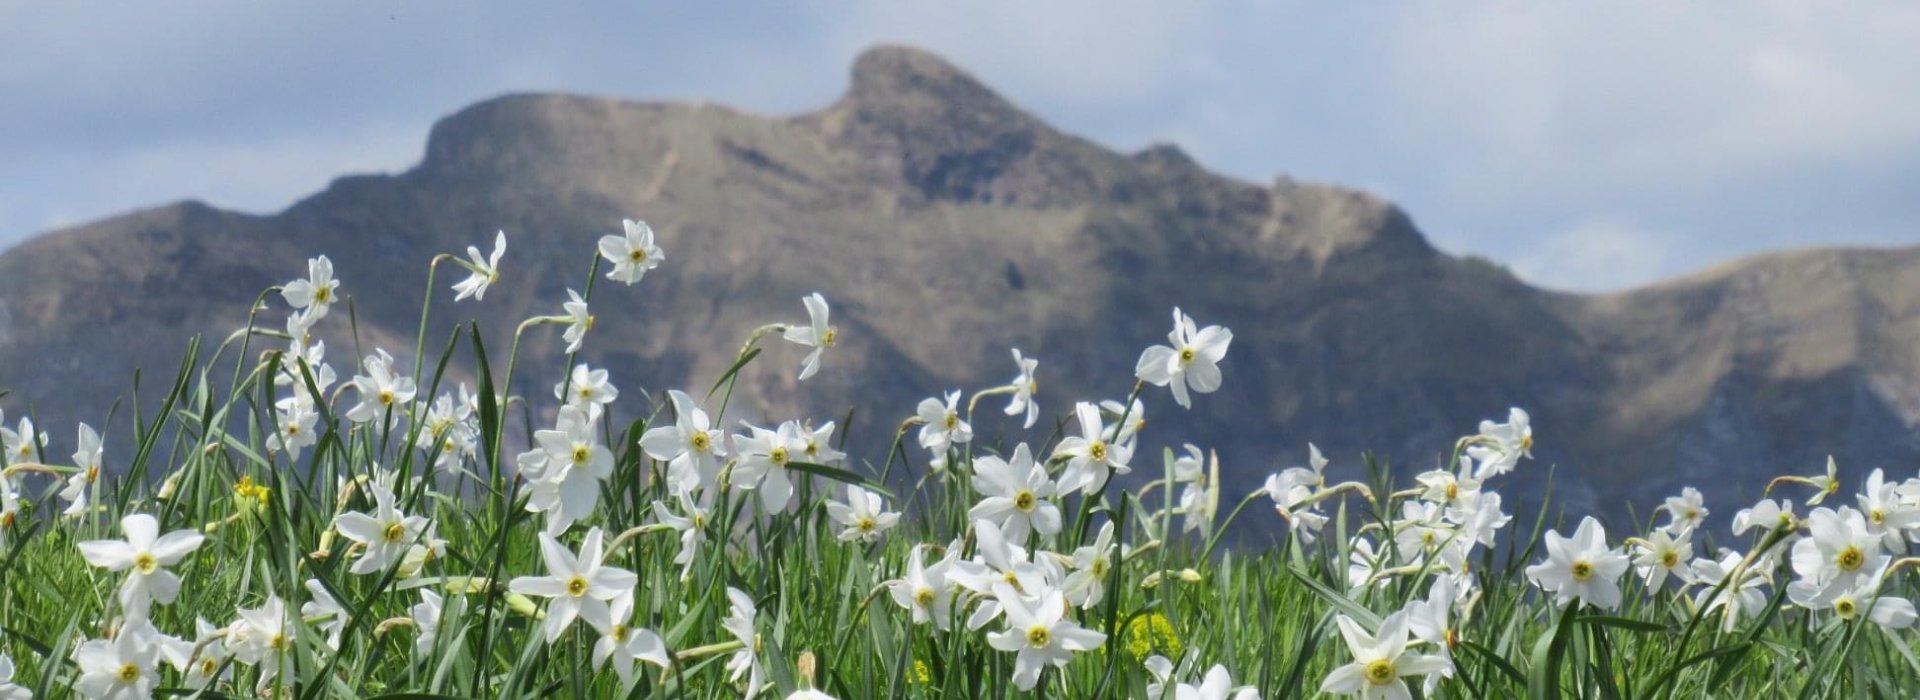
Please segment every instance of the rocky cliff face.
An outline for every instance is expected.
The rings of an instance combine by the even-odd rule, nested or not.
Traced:
[[[856,443],[877,460],[892,428],[919,398],[947,388],[980,388],[1013,375],[1008,347],[1042,358],[1043,408],[1061,416],[1075,399],[1121,398],[1138,351],[1166,334],[1172,306],[1236,331],[1225,387],[1184,412],[1153,392],[1147,455],[1183,440],[1220,448],[1232,491],[1246,492],[1268,471],[1302,461],[1309,438],[1350,469],[1368,448],[1410,469],[1431,466],[1457,435],[1514,404],[1531,409],[1541,441],[1521,488],[1543,485],[1549,464],[1568,507],[1621,513],[1689,483],[1712,488],[1720,509],[1754,497],[1767,474],[1818,471],[1829,452],[1857,474],[1878,466],[1909,474],[1920,451],[1920,250],[1811,252],[1758,258],[1630,293],[1585,298],[1532,289],[1493,264],[1436,252],[1402,211],[1365,193],[1283,179],[1264,186],[1211,174],[1171,145],[1124,155],[1047,126],[941,59],[910,48],[878,47],[858,59],[847,95],[819,112],[776,119],[709,105],[653,104],[557,95],[513,95],[477,104],[434,125],[421,165],[395,176],[350,176],[275,216],[249,217],[185,202],[45,235],[0,255],[0,382],[10,416],[30,407],[61,437],[76,419],[98,422],[144,366],[143,398],[159,393],[189,334],[207,334],[211,347],[241,325],[258,290],[300,274],[305,257],[324,252],[337,262],[365,352],[377,345],[409,355],[428,259],[508,231],[505,281],[481,304],[450,305],[451,267],[436,285],[436,350],[457,320],[476,316],[497,348],[521,317],[556,311],[566,289],[583,287],[594,240],[626,216],[651,222],[668,259],[637,288],[602,288],[586,357],[627,390],[703,387],[725,369],[746,332],[764,322],[804,318],[798,298],[817,289],[831,299],[844,340],[805,386],[794,380],[798,351],[775,347],[745,375],[732,419],[854,414]],[[522,366],[558,372],[557,340],[532,337]],[[980,433],[1008,440],[1046,438],[1048,422],[1028,436],[983,410]],[[345,369],[355,344],[337,336],[330,360]],[[543,387],[558,376],[524,375],[520,387]]]

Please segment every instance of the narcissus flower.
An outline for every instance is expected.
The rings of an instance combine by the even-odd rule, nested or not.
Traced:
[[[575,365],[567,380],[555,384],[555,397],[565,404],[584,409],[590,419],[599,420],[606,406],[618,398],[619,392],[611,383],[607,369],[591,369],[585,362]]]
[[[750,435],[733,435],[733,449],[739,460],[733,470],[733,481],[739,488],[758,491],[764,508],[770,513],[785,510],[793,495],[794,487],[787,474],[787,464],[805,451],[806,447],[797,422],[789,421],[780,425],[776,431],[746,424]]]
[[[1039,416],[1040,409],[1035,398],[1038,388],[1035,376],[1039,360],[1029,357],[1024,357],[1019,349],[1015,348],[1011,351],[1019,372],[1010,384],[1015,390],[1004,411],[1007,416],[1025,415],[1023,427],[1028,429],[1032,428]]]
[[[343,633],[350,616],[347,610],[318,579],[309,579],[303,584],[310,598],[300,608],[300,613],[303,619],[308,621],[326,637],[325,641],[329,648],[338,650]]]
[[[1062,516],[1058,506],[1050,500],[1056,495],[1055,486],[1042,464],[1035,462],[1027,445],[1021,442],[1014,449],[1010,461],[992,455],[976,458],[973,463],[976,478],[972,485],[984,498],[969,511],[969,518],[994,522],[1010,540],[1025,543],[1030,532],[1038,531],[1042,536],[1050,536],[1059,532],[1062,526]]]
[[[308,260],[309,276],[305,279],[297,279],[282,285],[281,294],[289,305],[301,312],[297,317],[302,328],[309,327],[316,321],[325,316],[333,303],[338,300],[340,282],[334,278],[334,266],[326,255]]]
[[[290,683],[295,675],[295,632],[284,600],[271,594],[260,608],[238,608],[238,620],[228,625],[225,643],[239,661],[256,666],[259,670],[256,690],[261,691],[273,686],[277,679],[287,679]]]
[[[1517,407],[1510,409],[1508,423],[1495,424],[1490,420],[1483,420],[1479,427],[1479,435],[1475,436],[1466,450],[1467,455],[1478,463],[1473,478],[1482,480],[1512,471],[1522,457],[1530,459],[1533,440],[1529,413]]]
[[[1191,408],[1189,388],[1194,392],[1211,393],[1220,387],[1222,379],[1218,364],[1224,357],[1233,338],[1231,330],[1221,326],[1210,326],[1198,329],[1193,319],[1176,308],[1173,312],[1175,327],[1168,337],[1173,346],[1154,345],[1144,350],[1137,362],[1136,375],[1140,380],[1156,386],[1169,386],[1177,403],[1184,408]]]
[[[655,237],[651,228],[644,222],[622,219],[624,234],[610,234],[602,237],[598,242],[598,250],[602,257],[615,265],[606,278],[631,285],[640,281],[646,272],[658,267],[664,259],[664,253],[655,244]]]
[[[590,314],[587,301],[573,290],[568,289],[569,301],[563,303],[564,316],[567,320],[567,327],[563,332],[563,340],[568,343],[564,352],[570,355],[578,352],[582,346],[585,334],[595,326],[595,317]]]
[[[1682,530],[1676,538],[1666,530],[1655,530],[1645,539],[1634,543],[1637,552],[1632,563],[1646,582],[1649,592],[1659,592],[1669,576],[1683,582],[1691,580],[1690,564],[1694,555],[1691,539],[1692,530]]]
[[[375,501],[375,509],[369,513],[349,512],[340,514],[335,520],[334,527],[342,536],[364,546],[364,551],[351,568],[353,574],[369,574],[382,572],[400,560],[426,529],[429,520],[421,516],[409,516],[397,508],[395,495],[379,483],[367,483],[366,488]]]
[[[506,249],[506,239],[503,231],[499,231],[496,236],[494,247],[489,257],[483,258],[478,248],[470,245],[467,249],[468,261],[457,261],[471,273],[467,278],[453,286],[453,290],[457,292],[456,302],[471,297],[477,300],[482,300],[487,289],[500,279],[498,264]]]
[[[120,522],[126,541],[103,540],[82,542],[77,545],[83,557],[89,564],[116,572],[127,571],[129,575],[118,591],[118,599],[130,619],[146,620],[151,602],[169,604],[175,600],[181,587],[181,578],[164,568],[178,563],[202,544],[205,537],[194,530],[181,530],[159,535],[158,522],[151,514],[133,514],[126,517]]]
[[[383,349],[376,349],[376,353],[363,359],[364,374],[355,376],[352,382],[360,401],[347,412],[346,416],[351,422],[362,423],[379,420],[384,423],[396,415],[404,416],[408,405],[413,401],[417,390],[415,382],[411,377],[396,375],[393,370],[394,358]]]
[[[77,448],[73,458],[78,471],[67,478],[63,489],[59,494],[62,499],[69,501],[69,505],[62,513],[67,516],[78,516],[88,509],[88,490],[99,478],[102,468],[104,446],[100,435],[88,425],[81,422],[78,426]]]
[[[545,532],[557,535],[576,522],[590,517],[597,507],[601,484],[613,474],[614,457],[610,449],[599,442],[594,429],[596,423],[581,408],[565,405],[560,411],[555,429],[537,431],[534,436],[538,449],[521,455],[518,461],[530,482],[527,509],[546,514]]]
[[[636,661],[644,661],[663,669],[669,668],[672,663],[663,640],[653,631],[633,626],[633,595],[616,597],[610,604],[610,617],[606,624],[594,624],[600,635],[593,648],[592,661],[596,669],[611,662],[613,669],[624,685],[631,686],[634,680],[634,665]]]
[[[1003,582],[995,586],[995,596],[1002,606],[1007,622],[1006,630],[988,633],[988,644],[997,650],[1016,653],[1013,681],[1020,690],[1031,690],[1037,683],[1042,670],[1048,664],[1063,667],[1072,660],[1073,653],[1099,648],[1106,640],[1106,634],[1083,628],[1065,616],[1067,609],[1063,593],[1057,590],[1043,591],[1032,604],[1011,586]]]
[[[901,514],[884,510],[884,501],[879,495],[851,484],[846,487],[847,503],[829,501],[825,504],[830,517],[844,528],[836,536],[842,541],[852,541],[871,542],[876,540],[886,531],[898,523]]]
[[[1080,401],[1075,408],[1080,435],[1063,439],[1055,449],[1054,459],[1067,458],[1067,466],[1057,483],[1058,493],[1065,494],[1078,490],[1087,495],[1099,491],[1113,474],[1125,474],[1130,472],[1129,463],[1133,447],[1129,444],[1119,444],[1111,441],[1096,405]]]
[[[1691,487],[1684,487],[1680,496],[1668,497],[1661,509],[1669,514],[1670,520],[1662,529],[1677,535],[1686,533],[1698,528],[1704,521],[1709,512],[1704,506],[1704,497],[1698,489]]]
[[[937,398],[926,398],[917,405],[916,416],[922,425],[918,435],[919,445],[937,454],[944,453],[953,446],[971,441],[973,435],[972,426],[961,417],[957,405],[962,393],[956,390],[947,393],[943,402]]]
[[[1837,510],[1822,507],[1813,510],[1807,518],[1808,536],[1795,543],[1791,549],[1790,562],[1795,573],[1801,579],[1794,584],[1822,591],[1832,588],[1853,588],[1861,578],[1881,569],[1888,562],[1888,556],[1881,546],[1882,538],[1868,529],[1864,515],[1850,508],[1843,506]]]
[[[803,381],[814,375],[818,369],[823,350],[836,346],[838,338],[838,328],[830,324],[830,310],[824,297],[816,292],[802,298],[809,314],[809,323],[805,326],[787,325],[782,335],[785,340],[813,349],[804,358],[802,368],[798,378]]]
[[[639,445],[649,457],[668,462],[668,479],[675,490],[684,492],[712,487],[719,468],[718,457],[726,455],[722,432],[712,428],[708,415],[686,393],[679,390],[669,390],[669,398],[674,410],[675,424],[650,427],[640,438]]]
[[[552,598],[544,625],[545,637],[549,643],[555,642],[576,619],[583,618],[596,627],[611,625],[612,619],[608,603],[618,596],[630,594],[639,578],[628,570],[603,565],[603,532],[597,527],[588,530],[577,555],[563,547],[551,534],[539,533],[541,554],[549,573],[543,577],[524,576],[514,578],[509,584],[509,591],[525,595]]]
[[[72,659],[79,668],[80,674],[73,687],[76,692],[94,700],[137,700],[151,697],[153,689],[159,681],[158,667],[161,646],[151,625],[138,623],[125,626],[116,638],[109,640],[90,640],[79,645],[72,653]]]
[[[18,424],[18,430],[10,430],[0,424],[0,442],[4,443],[6,453],[5,460],[7,464],[39,462],[38,452],[47,442],[47,434],[42,431],[36,431],[33,421],[27,417],[22,417]]]
[[[1369,699],[1409,700],[1412,696],[1403,678],[1410,676],[1422,676],[1446,672],[1452,665],[1442,657],[1409,651],[1409,623],[1405,612],[1397,612],[1383,619],[1376,634],[1371,634],[1345,614],[1337,616],[1336,622],[1353,658],[1351,662],[1334,670],[1323,681],[1320,692],[1354,696]]]
[[[1526,568],[1527,577],[1543,589],[1555,594],[1557,605],[1563,607],[1576,598],[1588,604],[1608,610],[1616,609],[1622,600],[1617,581],[1631,565],[1627,556],[1606,546],[1604,527],[1589,515],[1584,518],[1570,540],[1553,529],[1544,535],[1548,560]]]
[[[909,555],[906,574],[903,578],[887,582],[889,593],[897,605],[909,611],[914,625],[931,621],[940,631],[950,629],[955,588],[948,578],[958,548],[949,548],[947,556],[930,566],[925,564],[925,547],[914,547]]]
[[[678,491],[675,496],[681,507],[681,514],[674,514],[663,502],[655,501],[653,506],[657,519],[680,533],[681,547],[672,562],[682,566],[681,580],[687,580],[700,543],[704,542],[708,515],[707,510],[696,503],[688,491]]]
[[[738,683],[746,676],[746,684],[741,697],[750,699],[757,696],[766,686],[764,669],[760,660],[760,640],[756,625],[757,609],[751,597],[736,588],[728,587],[727,594],[731,607],[729,615],[723,619],[722,626],[744,646],[730,656],[725,666],[729,673],[729,682]]]

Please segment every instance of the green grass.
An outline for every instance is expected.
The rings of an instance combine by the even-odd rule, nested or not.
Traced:
[[[763,513],[753,493],[733,488],[716,494],[708,542],[683,581],[675,534],[643,528],[607,561],[636,573],[639,624],[658,633],[677,658],[669,670],[642,665],[633,688],[589,664],[595,633],[582,622],[550,646],[530,612],[543,604],[507,593],[511,577],[545,574],[535,541],[542,517],[526,511],[511,447],[550,425],[530,408],[566,367],[516,367],[520,342],[550,342],[547,318],[521,325],[505,361],[468,325],[439,349],[417,348],[422,402],[447,391],[449,367],[478,378],[478,452],[463,464],[468,477],[430,476],[433,455],[410,447],[417,419],[390,433],[346,423],[344,401],[321,407],[320,439],[295,461],[267,449],[275,401],[291,390],[268,381],[289,361],[274,310],[209,353],[195,346],[158,403],[129,402],[115,442],[134,451],[107,455],[116,472],[95,484],[97,507],[76,518],[60,517],[59,478],[33,469],[15,469],[9,478],[28,503],[7,529],[0,565],[0,649],[19,665],[14,682],[43,698],[70,697],[77,669],[69,657],[81,640],[111,635],[120,624],[112,593],[123,575],[88,566],[75,543],[118,538],[125,513],[153,513],[162,529],[207,532],[206,545],[173,568],[187,583],[176,603],[153,606],[152,621],[161,632],[189,636],[198,617],[220,628],[273,595],[298,608],[308,579],[320,580],[351,612],[337,653],[308,619],[288,649],[296,677],[257,694],[275,697],[562,697],[731,698],[740,693],[722,666],[737,646],[723,628],[729,586],[748,592],[758,604],[759,658],[780,698],[803,686],[802,654],[814,659],[811,685],[838,698],[1146,697],[1148,655],[1188,659],[1177,677],[1192,682],[1215,663],[1268,698],[1317,696],[1323,678],[1351,658],[1332,620],[1342,613],[1368,626],[1426,594],[1433,572],[1411,570],[1371,587],[1347,587],[1350,536],[1387,527],[1375,514],[1399,513],[1395,485],[1384,467],[1321,504],[1332,521],[1311,545],[1291,537],[1264,497],[1220,508],[1220,518],[1200,533],[1182,534],[1171,488],[1060,498],[1068,528],[1030,544],[1069,555],[1109,521],[1133,550],[1111,569],[1105,599],[1070,618],[1107,636],[1106,644],[1046,673],[1031,692],[1013,687],[1014,655],[988,647],[986,632],[913,624],[882,587],[902,574],[911,546],[973,545],[966,513],[977,497],[964,467],[932,477],[905,423],[884,462],[846,467],[800,466],[797,504],[780,513]],[[1780,592],[1794,574],[1776,562],[1770,605],[1727,631],[1690,607],[1691,586],[1648,593],[1629,572],[1621,610],[1557,609],[1522,574],[1548,527],[1545,511],[1502,529],[1498,547],[1477,549],[1470,565],[1483,592],[1466,617],[1456,612],[1455,673],[1427,697],[1898,697],[1920,686],[1915,634],[1787,606]],[[432,517],[447,550],[419,571],[352,576],[350,542],[327,532],[339,512],[371,508],[363,488],[342,499],[342,484],[375,477],[375,464],[393,470],[403,511]],[[588,525],[618,534],[653,523],[652,502],[673,502],[659,464],[634,445],[650,421],[670,422],[670,410],[632,391],[597,426],[617,463],[594,515],[561,538],[573,548]],[[872,545],[837,541],[824,505],[844,484],[885,485],[905,522]],[[425,586],[465,601],[444,620],[434,650],[416,655],[409,611]],[[254,697],[256,669],[234,662],[232,679],[202,697]],[[731,371],[716,379],[709,409],[730,397],[736,372],[765,347],[750,341]],[[1248,548],[1218,536],[1230,522],[1271,536]],[[1172,454],[1142,449],[1133,468],[1170,474]],[[1035,455],[1047,455],[1065,432],[1045,422],[1033,432]],[[1882,594],[1916,597],[1915,575],[1902,569]],[[165,693],[187,694],[170,668],[159,685]],[[58,472],[64,462],[49,445],[39,460]],[[1147,434],[1141,445],[1176,444],[1178,436]],[[1146,386],[1145,399],[1164,403],[1167,394]],[[494,395],[509,386],[519,398],[503,403]],[[968,465],[971,444],[950,456]]]

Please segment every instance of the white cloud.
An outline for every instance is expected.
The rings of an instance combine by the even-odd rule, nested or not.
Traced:
[[[1653,282],[1668,274],[1674,234],[1655,232],[1609,220],[1588,220],[1544,237],[1529,247],[1513,264],[1516,273],[1543,286],[1566,291],[1598,291]]]

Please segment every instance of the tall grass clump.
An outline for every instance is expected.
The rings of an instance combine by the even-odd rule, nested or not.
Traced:
[[[1532,468],[1533,428],[1521,409],[1455,442],[1445,466],[1403,481],[1363,456],[1364,480],[1331,483],[1317,448],[1240,501],[1223,503],[1219,456],[1146,430],[1145,413],[1187,406],[1221,386],[1233,334],[1175,311],[1167,342],[1144,349],[1133,376],[1114,378],[1118,400],[1040,396],[1037,360],[1013,349],[1012,380],[928,398],[901,416],[879,463],[848,459],[844,424],[800,418],[769,426],[728,422],[727,406],[742,369],[755,362],[795,362],[801,379],[832,370],[839,333],[820,294],[803,299],[805,318],[745,328],[735,361],[712,382],[647,397],[593,366],[594,294],[627,293],[664,260],[649,228],[633,221],[599,241],[582,289],[514,328],[504,354],[471,322],[434,346],[427,337],[435,272],[445,264],[465,270],[455,302],[480,304],[501,273],[506,243],[432,259],[412,354],[378,349],[337,371],[317,333],[352,333],[343,286],[325,255],[311,260],[304,277],[262,292],[246,326],[210,349],[194,344],[159,400],[136,400],[111,441],[83,423],[64,447],[26,417],[0,435],[0,700],[77,697],[704,698],[1448,698],[1911,697],[1920,692],[1914,604],[1920,480],[1873,476],[1849,495],[1834,474],[1774,478],[1764,500],[1715,527],[1693,488],[1659,506],[1654,520],[1621,537],[1592,518],[1510,517],[1493,485],[1507,472]],[[971,427],[981,406],[1010,416],[1004,450],[987,449]],[[520,367],[522,343],[565,343],[562,366]],[[1225,533],[1236,522],[1278,544],[1238,550]]]

